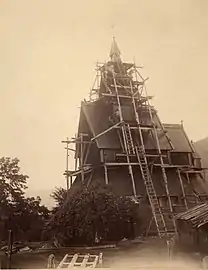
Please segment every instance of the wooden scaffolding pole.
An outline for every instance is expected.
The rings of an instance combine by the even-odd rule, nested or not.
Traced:
[[[70,176],[70,189],[72,187],[73,181],[72,176]]]
[[[160,160],[162,174],[164,182],[166,194],[168,199],[169,208],[171,213],[174,228],[176,235],[177,233],[177,226],[174,218],[174,214],[173,210],[172,203],[169,191],[168,182],[166,171],[164,165],[164,163],[160,146],[160,143],[158,137],[157,131],[155,125],[154,118],[153,120],[152,110],[150,108],[150,104],[148,99],[147,104],[149,111],[149,113],[151,121],[153,124],[153,129],[156,141],[158,153]],[[147,96],[147,93],[145,85],[144,86],[145,95]]]
[[[106,185],[110,184],[109,183],[108,176],[108,172],[106,164],[104,164],[104,168],[105,180]]]
[[[84,177],[83,162],[83,135],[81,132],[80,136],[81,142],[81,148],[80,153],[81,151],[80,156],[80,162],[81,176],[81,180],[83,184],[84,182]]]
[[[68,148],[69,144],[67,143],[66,158],[66,169],[67,173],[69,168],[68,167],[69,150],[69,146]],[[69,187],[69,179],[68,172],[66,176],[66,180],[67,184],[66,182],[67,188],[68,191]],[[68,137],[67,140],[68,142]]]
[[[187,203],[186,196],[184,188],[183,181],[181,176],[180,171],[181,170],[177,169],[177,172],[180,184],[183,196],[184,203],[187,211],[188,209],[188,204]]]
[[[140,168],[142,177],[143,178],[147,193],[152,211],[153,216],[156,226],[158,234],[161,238],[164,233],[166,234],[167,230],[166,224],[162,213],[159,204],[157,196],[149,169],[144,142],[142,131],[140,123],[140,119],[137,111],[132,84],[131,80],[130,82],[132,98],[132,102],[134,111],[135,118],[137,123],[137,129],[139,133],[140,143],[139,141],[140,146],[136,147],[136,153]]]
[[[121,128],[123,137],[125,152],[126,152],[126,156],[129,169],[129,172],[132,183],[133,193],[136,198],[136,189],[134,177],[132,167],[130,164],[130,158],[129,156],[127,144],[125,134],[124,126],[122,123]],[[116,93],[117,100],[119,112],[120,123],[121,122],[123,123],[124,120],[123,117],[121,106],[119,95],[117,87],[117,83],[116,82],[114,70],[112,72],[114,85]]]
[[[68,191],[69,187],[69,177],[68,173],[69,167],[69,163],[68,165],[69,161],[68,159],[69,157],[69,149],[70,151],[69,144],[69,138],[67,137],[68,138],[64,141],[61,141],[61,143],[65,143],[66,145],[65,150],[66,148],[66,187]]]
[[[116,124],[107,129],[99,134],[95,136],[90,140],[93,141],[101,136],[105,135],[105,134],[115,128],[120,126],[122,123],[123,122],[120,122]]]
[[[91,144],[88,144],[87,147],[86,153],[84,159],[84,166],[86,164],[89,154],[91,146]]]

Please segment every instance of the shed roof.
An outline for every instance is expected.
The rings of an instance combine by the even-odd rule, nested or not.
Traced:
[[[197,227],[198,228],[208,223],[208,203],[204,203],[199,205],[198,205],[182,213],[176,215],[175,218],[179,220],[183,220],[191,223],[193,227]]]

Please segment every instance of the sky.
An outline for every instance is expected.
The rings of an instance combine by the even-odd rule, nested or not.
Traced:
[[[125,0],[89,0],[85,1],[57,0],[0,0],[0,119],[1,123],[0,142],[0,156],[19,157],[22,172],[30,176],[28,194],[38,195],[44,192],[49,193],[57,186],[67,186],[63,174],[65,168],[66,154],[61,140],[75,135],[78,122],[80,103],[82,99],[87,97],[96,75],[95,68],[96,62],[108,60],[112,37],[115,36],[125,61],[130,62],[135,58],[137,65],[142,66],[141,72],[144,77],[149,77],[147,84],[148,94],[154,96],[154,104],[162,121],[168,123],[179,123],[183,119],[185,129],[190,139],[196,141],[208,136],[207,114],[208,92],[208,82],[207,78],[208,64],[208,0]],[[70,168],[73,169],[73,156],[70,154]]]

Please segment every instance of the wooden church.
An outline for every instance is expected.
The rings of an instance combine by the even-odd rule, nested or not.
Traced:
[[[71,140],[67,140],[67,152],[69,143],[75,143],[75,170],[70,172],[67,168],[65,173],[71,185],[90,185],[96,181],[111,186],[116,193],[122,196],[128,196],[137,202],[141,217],[143,221],[143,230],[154,231],[161,237],[166,234],[176,232],[177,228],[174,216],[194,206],[207,199],[207,187],[203,175],[200,158],[197,154],[191,141],[189,140],[182,124],[166,124],[161,122],[155,109],[149,102],[153,98],[146,93],[146,79],[142,77],[135,63],[127,63],[122,61],[121,54],[115,39],[113,39],[109,62],[97,64],[97,72],[96,81],[90,93],[89,100],[81,103],[78,131],[76,137]]]

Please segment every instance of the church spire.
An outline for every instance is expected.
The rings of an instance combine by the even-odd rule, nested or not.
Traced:
[[[110,57],[112,62],[117,62],[119,61],[120,63],[121,59],[121,53],[115,39],[115,37],[113,37],[113,41],[111,47],[110,53]]]

